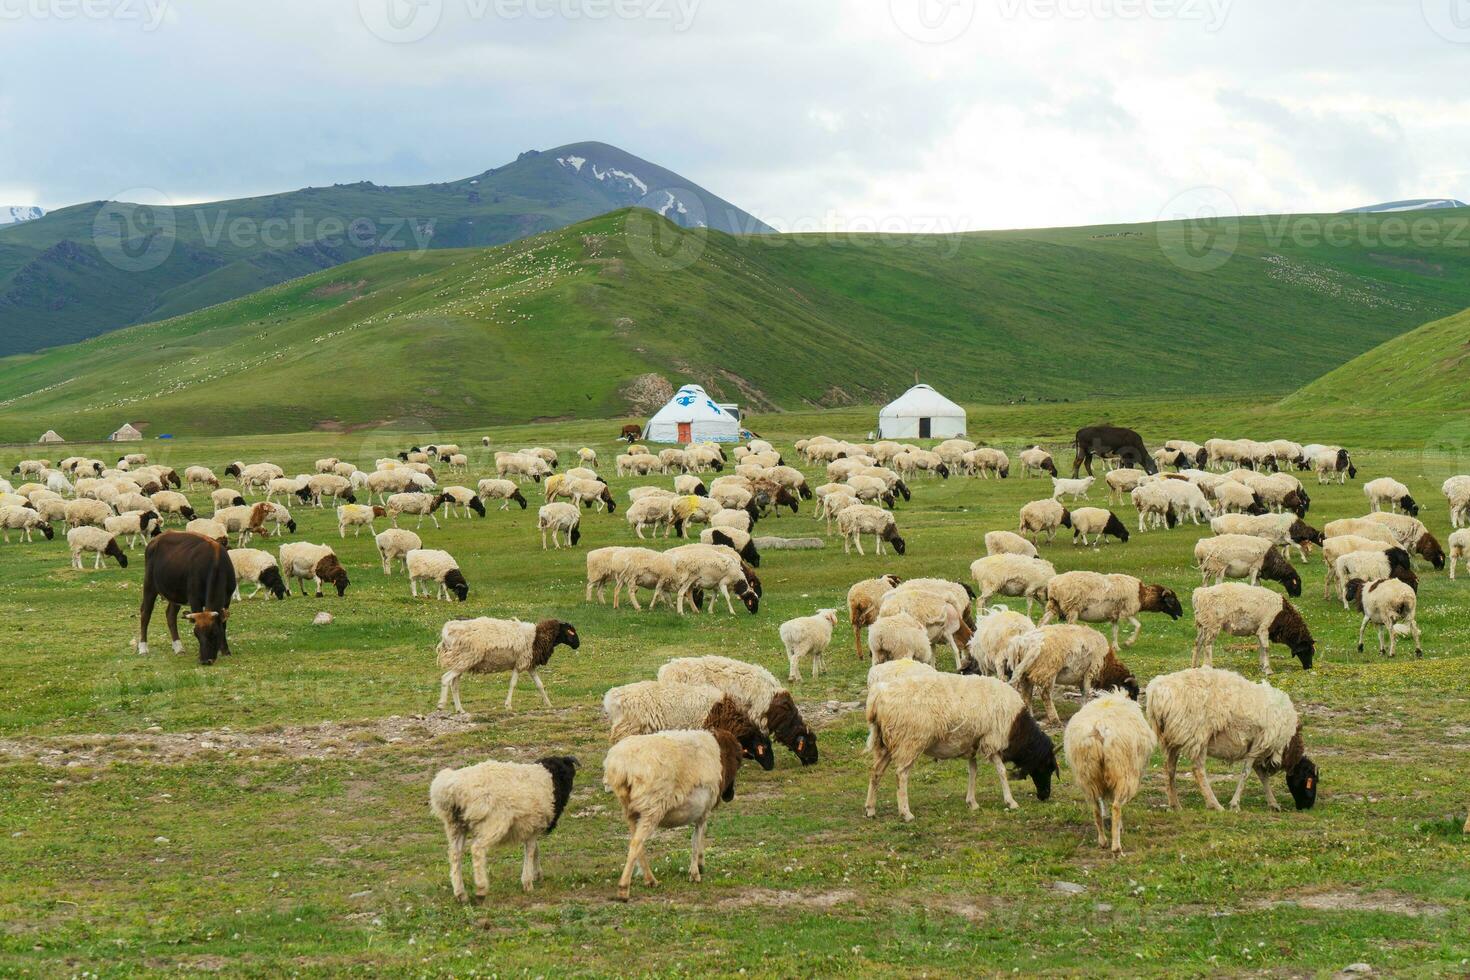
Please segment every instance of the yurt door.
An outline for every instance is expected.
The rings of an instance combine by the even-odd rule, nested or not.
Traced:
[[[692,442],[692,423],[686,422],[678,423],[677,437],[679,442],[683,444],[688,444]]]
[[[927,417],[921,417],[919,421],[919,438],[924,439],[931,438],[932,423],[932,419]]]

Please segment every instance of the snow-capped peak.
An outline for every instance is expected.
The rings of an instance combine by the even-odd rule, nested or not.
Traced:
[[[31,206],[6,206],[0,205],[0,226],[35,220],[44,216],[46,212],[42,208]]]

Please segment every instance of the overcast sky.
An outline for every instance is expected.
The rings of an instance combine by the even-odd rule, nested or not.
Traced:
[[[1470,0],[688,0],[0,0],[0,204],[65,204],[159,193],[181,203],[364,179],[397,185],[460,178],[506,162],[522,151],[587,139],[604,140],[677,171],[786,230],[880,223],[917,232],[1153,220],[1195,187],[1218,187],[1244,212],[1329,211],[1404,197],[1470,195]]]

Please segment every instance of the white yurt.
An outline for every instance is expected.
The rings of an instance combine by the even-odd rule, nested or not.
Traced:
[[[109,441],[141,441],[143,438],[143,434],[130,423],[126,423],[109,436]]]
[[[879,436],[884,439],[944,439],[960,437],[966,435],[967,421],[965,410],[940,394],[927,384],[917,384],[881,410],[879,418]]]
[[[38,439],[38,444],[58,444],[64,442],[63,438],[53,430],[48,430]]]
[[[696,442],[734,443],[739,441],[740,422],[711,399],[701,386],[690,384],[679,389],[667,404],[652,417],[644,431],[644,438],[649,442],[686,444]]]

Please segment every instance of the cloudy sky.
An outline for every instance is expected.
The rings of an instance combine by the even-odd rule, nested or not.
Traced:
[[[1151,220],[1200,187],[1220,188],[1242,212],[1329,211],[1403,197],[1470,195],[1470,0],[324,0],[0,0],[0,203],[57,207],[86,200],[162,196],[181,203],[362,179],[399,184],[458,178],[510,161],[521,151],[588,139],[610,142],[673,169],[785,229],[843,228],[869,223],[933,231]]]

